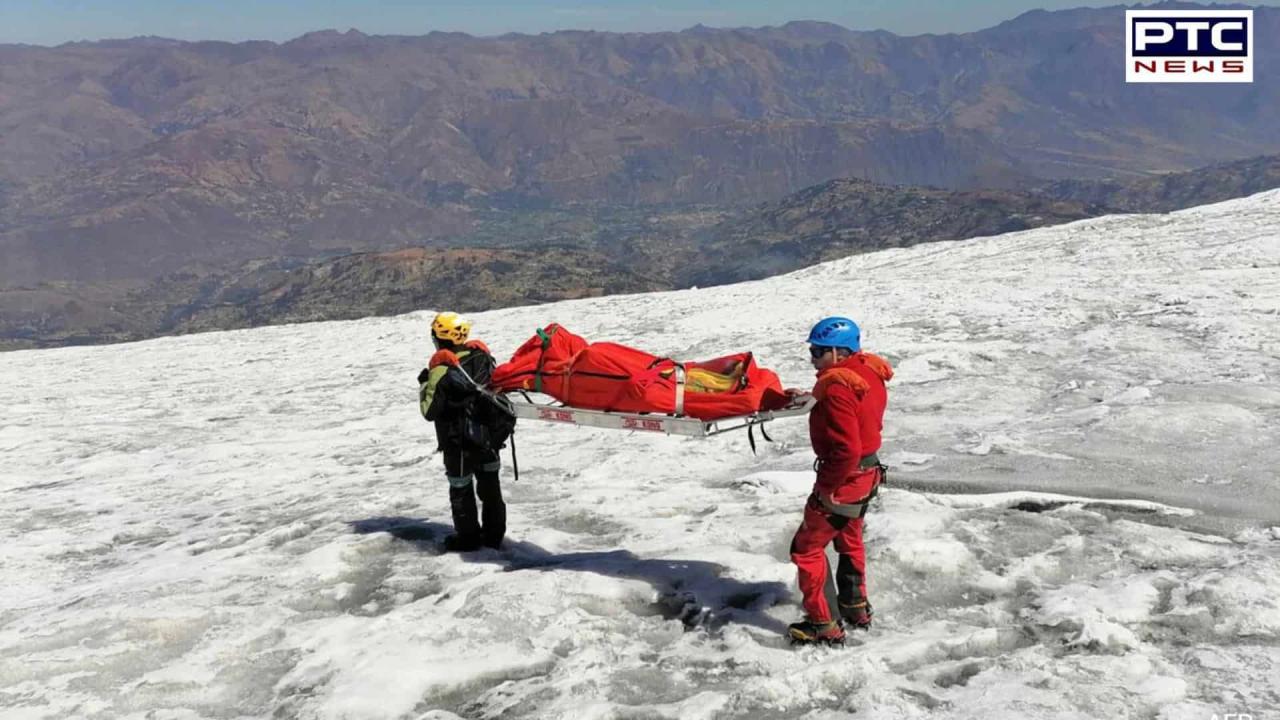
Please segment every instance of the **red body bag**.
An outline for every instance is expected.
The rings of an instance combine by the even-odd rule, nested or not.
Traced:
[[[702,362],[680,363],[612,342],[589,343],[555,323],[540,330],[517,350],[510,361],[495,368],[490,385],[499,393],[520,390],[542,392],[571,407],[616,412],[679,414],[706,420],[750,414],[787,405],[788,399],[775,372],[758,367],[749,351]],[[684,380],[682,412],[677,412],[678,380],[683,372]]]

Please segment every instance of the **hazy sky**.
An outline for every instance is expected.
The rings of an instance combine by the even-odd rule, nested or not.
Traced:
[[[0,0],[0,43],[56,44],[77,40],[156,35],[182,39],[244,40],[249,39],[286,40],[312,30],[356,28],[370,34],[423,34],[434,30],[461,31],[477,35],[494,35],[509,32],[534,33],[568,28],[619,31],[679,30],[699,23],[719,27],[775,25],[798,19],[826,20],[854,29],[885,29],[901,34],[964,32],[987,27],[1034,8],[1055,9],[1119,4],[1084,0],[600,0],[590,3],[570,0],[433,1],[429,0]],[[1254,5],[1280,5],[1280,0],[1258,0]]]

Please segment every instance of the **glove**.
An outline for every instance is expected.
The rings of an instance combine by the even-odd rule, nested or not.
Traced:
[[[486,344],[479,340],[470,340],[465,343],[465,347],[474,350],[478,350],[490,355],[492,354]]]
[[[430,360],[428,365],[429,369],[433,369],[441,365],[447,365],[457,367],[460,365],[460,361],[456,354],[450,350],[446,349],[441,349],[436,352]]]

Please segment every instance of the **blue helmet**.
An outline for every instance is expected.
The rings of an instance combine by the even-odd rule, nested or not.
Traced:
[[[842,317],[829,317],[821,320],[814,325],[808,336],[808,344],[824,347],[846,348],[851,352],[859,352],[861,347],[860,342],[860,330],[858,326],[853,320]]]

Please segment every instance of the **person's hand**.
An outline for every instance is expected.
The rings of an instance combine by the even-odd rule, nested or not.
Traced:
[[[799,408],[811,401],[812,395],[811,391],[807,389],[788,388],[784,390],[789,408]]]

